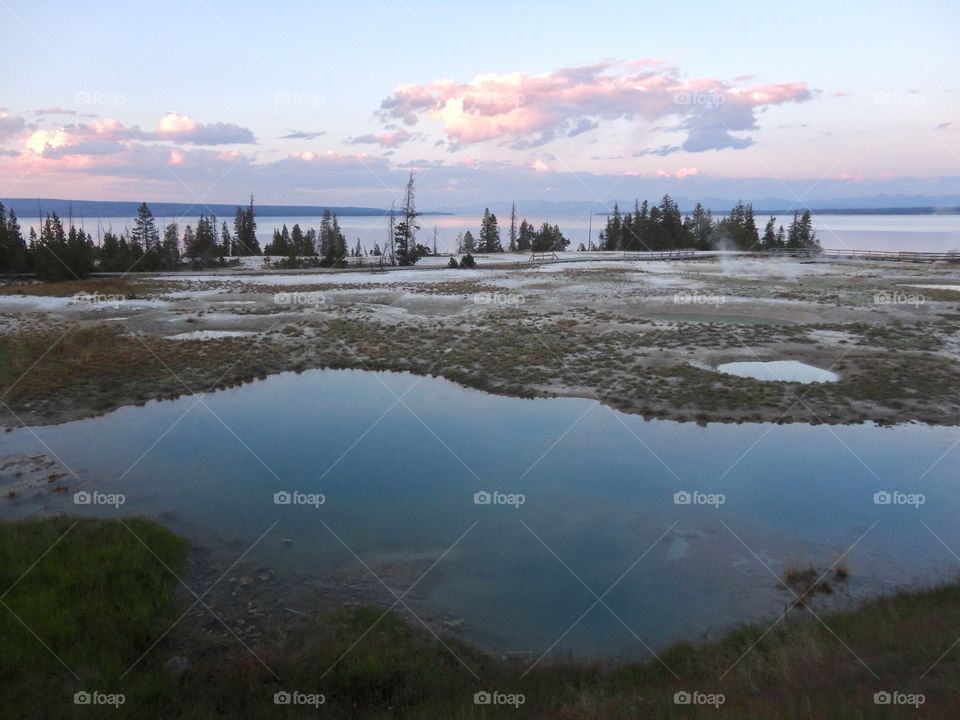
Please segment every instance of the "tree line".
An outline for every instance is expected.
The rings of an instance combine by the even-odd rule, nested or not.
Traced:
[[[262,254],[257,240],[254,203],[252,195],[249,206],[237,208],[232,233],[225,220],[217,229],[217,218],[201,214],[195,225],[186,224],[181,235],[177,222],[168,223],[161,231],[148,205],[144,201],[139,207],[132,229],[118,234],[108,229],[98,245],[94,244],[91,234],[69,221],[66,226],[56,213],[48,213],[39,224],[39,234],[33,227],[25,239],[15,212],[7,210],[0,202],[0,273],[34,273],[39,279],[60,280],[81,277],[95,270],[106,272],[144,272],[179,269],[186,261],[194,268],[209,267],[226,263],[227,258]]]
[[[683,215],[675,201],[667,194],[658,205],[636,201],[633,213],[622,213],[616,203],[599,238],[599,249],[621,251],[659,251],[677,249],[693,249],[704,250],[727,249],[746,250],[795,249],[819,247],[819,243],[812,225],[812,216],[809,210],[800,213],[795,211],[787,231],[782,223],[777,227],[776,218],[772,216],[767,221],[762,239],[758,231],[752,205],[738,201],[726,216],[714,220],[713,213],[698,202],[690,214]]]
[[[470,230],[457,235],[457,253],[539,252],[562,251],[571,243],[562,233],[557,225],[544,222],[538,230],[524,218],[517,224],[516,203],[512,203],[508,235],[508,246],[504,248],[496,215],[486,207],[481,221],[479,237],[475,237]]]

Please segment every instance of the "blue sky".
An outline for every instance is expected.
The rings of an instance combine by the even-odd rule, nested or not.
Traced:
[[[0,57],[6,70],[0,96],[0,198],[37,195],[81,198],[234,201],[252,191],[264,201],[388,205],[410,168],[418,171],[423,206],[472,205],[518,199],[607,201],[668,192],[689,197],[852,197],[880,193],[960,194],[960,46],[955,40],[960,4],[947,2],[889,3],[625,3],[606,1],[592,4],[391,2],[250,4],[211,2],[99,2],[95,13],[81,3],[1,1],[0,17],[7,30]]]

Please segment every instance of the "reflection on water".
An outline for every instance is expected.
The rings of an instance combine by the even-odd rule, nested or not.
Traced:
[[[955,562],[936,538],[959,550],[956,429],[910,425],[893,428],[694,424],[644,420],[583,399],[526,400],[488,395],[436,379],[355,370],[282,374],[242,388],[119,410],[100,418],[0,436],[0,463],[12,456],[47,452],[44,443],[80,476],[63,495],[43,486],[0,500],[5,518],[60,511],[103,515],[139,513],[165,519],[200,543],[246,548],[277,522],[249,557],[273,568],[278,577],[303,573],[322,578],[364,569],[358,557],[378,574],[405,563],[430,571],[418,589],[441,615],[462,619],[463,635],[497,651],[570,651],[581,653],[645,655],[638,639],[654,646],[680,637],[699,638],[741,620],[777,614],[788,600],[770,573],[801,557],[825,567],[852,545],[849,590],[855,597],[913,581],[941,579],[953,572]],[[79,490],[125,495],[122,507],[72,504],[72,493]],[[902,504],[897,498],[923,493],[924,504]],[[289,502],[275,503],[275,493],[289,492]],[[3,484],[18,482],[4,469]]]

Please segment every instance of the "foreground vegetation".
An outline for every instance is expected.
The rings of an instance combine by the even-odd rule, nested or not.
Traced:
[[[719,712],[735,718],[834,718],[947,717],[960,700],[958,651],[948,652],[960,628],[960,584],[881,599],[854,611],[830,614],[817,623],[801,607],[769,631],[770,622],[740,627],[716,642],[700,646],[682,643],[659,652],[662,662],[627,663],[544,661],[524,677],[525,665],[500,661],[452,638],[442,642],[399,617],[366,607],[315,616],[291,628],[278,628],[250,651],[240,645],[191,644],[187,663],[174,673],[168,658],[190,637],[189,621],[173,625],[193,596],[174,593],[186,550],[184,542],[157,524],[139,519],[100,521],[63,518],[0,524],[0,578],[4,591],[0,619],[0,716],[7,718],[58,717],[204,718],[225,717],[439,718],[512,717],[557,718],[672,718],[715,717],[716,707],[675,704],[674,693],[687,691],[724,696]],[[924,695],[919,707],[874,704],[874,693],[885,691]],[[76,692],[98,692],[123,702],[117,706],[94,708],[73,703]],[[274,695],[285,691],[324,700],[319,710],[313,705],[275,705]],[[523,702],[519,705],[475,705],[475,692],[498,692]]]

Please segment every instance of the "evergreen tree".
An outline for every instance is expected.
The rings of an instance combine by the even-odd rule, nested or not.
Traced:
[[[775,226],[775,222],[776,218],[771,215],[765,226],[765,230],[761,242],[763,249],[772,249],[777,247],[777,240]]]
[[[27,245],[23,238],[21,228],[15,213],[11,208],[7,218],[4,206],[0,202],[0,272],[19,273],[25,272],[28,266]]]
[[[516,204],[514,201],[512,204],[510,221],[509,242],[509,252],[513,253],[518,251],[518,234],[516,208]]]
[[[180,260],[179,233],[177,224],[174,222],[169,224],[165,227],[161,250],[163,258],[163,263],[166,270],[175,270],[178,265]]]
[[[420,229],[416,221],[418,214],[415,207],[415,176],[411,170],[401,206],[401,219],[394,228],[394,245],[396,261],[400,266],[412,265],[416,263],[418,259],[416,240],[416,231]]]
[[[570,241],[563,236],[557,225],[550,226],[548,222],[544,222],[538,232],[534,235],[533,242],[533,250],[539,252],[562,251],[568,246]]]
[[[256,225],[254,203],[254,198],[251,193],[249,206],[245,209],[238,206],[236,210],[234,222],[234,239],[235,243],[232,255],[241,256],[261,255],[261,250],[256,235]]]
[[[131,233],[131,242],[142,248],[144,252],[152,252],[159,249],[159,236],[154,217],[147,204],[143,201],[138,209],[136,218],[134,220],[134,227]]]
[[[228,256],[232,256],[234,247],[234,242],[232,238],[226,221],[223,221],[221,225],[220,236],[220,250],[219,254],[224,257]]]
[[[535,231],[532,225],[523,219],[518,229],[517,244],[517,248],[519,252],[528,252],[532,250],[535,236]]]
[[[496,215],[486,208],[481,223],[479,240],[480,250],[487,253],[494,253],[503,251]]]
[[[32,231],[30,253],[32,266],[37,277],[44,280],[69,280],[84,276],[93,270],[95,252],[91,238],[81,230],[76,229],[71,223],[69,231],[65,231],[62,222],[54,212],[47,215],[42,225],[39,240]]]

